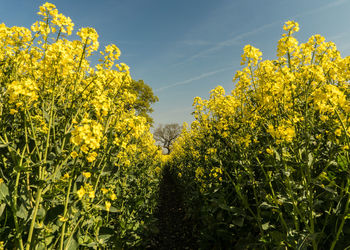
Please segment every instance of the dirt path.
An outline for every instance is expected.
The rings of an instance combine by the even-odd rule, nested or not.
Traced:
[[[160,184],[158,210],[156,214],[158,221],[159,234],[155,238],[155,245],[151,248],[158,249],[197,249],[195,240],[192,234],[194,230],[194,223],[185,218],[183,206],[182,192],[176,180],[176,177],[172,176],[169,170],[165,169],[163,173],[163,178]]]

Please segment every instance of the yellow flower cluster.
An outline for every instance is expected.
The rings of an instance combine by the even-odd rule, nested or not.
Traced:
[[[292,141],[295,136],[295,132],[294,127],[286,125],[281,125],[279,126],[275,129],[273,125],[269,124],[268,127],[267,132],[275,139],[277,144],[279,144],[283,142],[292,142]]]
[[[71,142],[77,146],[80,146],[81,151],[87,155],[86,159],[90,162],[92,162],[96,159],[97,153],[94,151],[99,149],[100,147],[100,143],[103,136],[102,132],[103,128],[101,124],[94,120],[84,118],[79,125],[76,125],[74,130],[72,132]]]
[[[212,169],[211,170],[210,176],[214,178],[220,180],[218,181],[222,181],[222,175],[223,173],[221,168],[215,167]]]
[[[95,29],[89,27],[87,28],[81,28],[77,33],[77,34],[81,39],[82,43],[83,41],[85,45],[87,50],[87,56],[90,56],[93,51],[97,51],[99,46],[98,37],[98,35]],[[91,46],[88,46],[89,45]]]
[[[213,175],[218,174],[215,169],[222,166],[224,159],[224,155],[228,152],[234,152],[241,157],[251,154],[264,155],[268,158],[274,156],[277,148],[283,149],[284,155],[293,155],[293,144],[302,142],[308,136],[322,140],[319,136],[320,132],[327,133],[327,138],[343,148],[349,147],[347,140],[350,135],[350,102],[349,98],[350,94],[349,82],[350,78],[350,57],[342,58],[334,43],[328,42],[320,35],[314,35],[305,43],[299,43],[293,34],[299,31],[299,23],[292,21],[287,21],[283,28],[286,32],[279,41],[277,47],[277,60],[262,60],[262,52],[250,45],[245,46],[243,50],[242,63],[245,67],[237,72],[234,77],[235,87],[230,94],[225,94],[225,90],[220,85],[212,90],[210,97],[207,101],[196,96],[193,103],[195,120],[191,125],[190,129],[184,131],[175,144],[172,159],[181,171],[181,175],[191,175],[188,171],[192,172],[192,178],[199,180],[205,174]],[[188,166],[189,162],[193,162],[192,170]],[[212,150],[212,145],[216,145],[216,151]]]
[[[7,92],[9,96],[9,103],[15,103],[16,107],[16,108],[21,107],[28,105],[28,106],[34,102],[38,99],[38,88],[36,84],[33,80],[29,79],[24,79],[26,80],[18,81],[14,81],[10,84],[8,86]]]
[[[73,30],[74,24],[71,19],[58,12],[55,5],[51,3],[46,3],[39,7],[40,11],[39,10],[38,15],[43,16],[43,21],[39,21],[33,24],[31,28],[34,32],[38,32],[44,36],[45,38],[50,32],[54,33],[57,31],[60,33],[65,33],[70,36]],[[51,28],[47,24],[48,21],[50,21],[52,25]]]
[[[204,176],[204,169],[202,167],[198,167],[195,172],[196,176],[197,179],[201,179],[202,176]]]
[[[250,45],[246,45],[243,50],[244,50],[242,57],[241,65],[247,64],[249,66],[256,66],[259,60],[261,60],[262,53],[258,50],[260,49],[254,48],[254,47]]]
[[[95,193],[92,185],[91,184],[85,183],[83,187],[82,185],[78,191],[77,190],[77,195],[79,199],[83,199],[85,196],[86,194],[88,198],[93,199],[95,198]]]

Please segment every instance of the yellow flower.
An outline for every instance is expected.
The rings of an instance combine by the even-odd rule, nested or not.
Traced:
[[[93,198],[91,199],[95,198],[95,192],[94,191],[90,191],[88,194],[89,198]]]
[[[79,154],[75,151],[72,151],[71,154],[70,154],[73,159],[77,157],[78,155]]]
[[[273,155],[274,154],[274,150],[270,148],[267,148],[266,151],[268,154]]]
[[[336,136],[340,137],[342,133],[341,129],[339,128],[337,129],[336,129],[334,133],[335,133]]]
[[[116,200],[117,198],[117,197],[113,192],[110,196],[111,201],[112,200]]]
[[[82,199],[82,198],[85,194],[86,192],[84,188],[82,186],[77,192],[78,198],[81,199]]]
[[[81,148],[81,151],[85,153],[88,153],[89,149],[87,145],[84,144]]]
[[[155,171],[158,175],[159,173],[160,175],[161,169],[160,167],[156,167],[155,170]]]
[[[18,112],[16,109],[10,109],[10,114],[12,115]]]
[[[1,185],[4,181],[1,177],[0,179],[0,183]]]
[[[64,222],[68,221],[68,218],[67,218],[63,216],[59,215],[58,218],[59,216],[59,221]]]
[[[108,189],[104,188],[101,188],[102,193],[105,194],[108,192]]]
[[[84,177],[88,179],[89,178],[91,177],[91,173],[89,172],[84,172],[82,173]]]
[[[248,66],[252,66],[250,65],[256,66],[259,60],[261,60],[262,52],[258,49],[250,45],[246,45],[243,50],[244,50],[242,57],[241,65],[243,65],[247,63]]]
[[[203,176],[204,174],[204,169],[202,167],[198,167],[195,172],[196,174],[197,179],[199,176]]]
[[[88,162],[92,162],[96,160],[97,153],[96,152],[92,152],[91,154],[90,152],[86,158],[88,161]]]
[[[70,177],[69,174],[70,173],[65,173],[63,177],[64,179],[68,179]]]
[[[109,211],[111,206],[111,203],[109,201],[105,201],[105,207],[107,211]]]
[[[296,32],[300,31],[299,30],[299,24],[297,22],[293,21],[287,21],[283,27],[284,30],[286,31],[290,31],[291,33]]]

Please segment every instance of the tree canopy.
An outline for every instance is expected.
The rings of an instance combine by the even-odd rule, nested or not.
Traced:
[[[171,147],[173,143],[180,134],[182,129],[182,128],[179,124],[175,123],[171,124],[164,124],[166,125],[161,124],[156,128],[153,134],[155,140],[160,143],[160,144],[163,148],[167,150],[166,154],[170,154],[171,150]]]
[[[150,115],[153,111],[151,104],[155,103],[155,102],[159,101],[158,97],[154,95],[152,88],[141,80],[135,81],[137,80],[132,80],[132,83],[127,87],[129,91],[135,95],[136,95],[136,100],[130,105],[130,109],[133,108],[136,110],[136,115],[142,116],[146,118],[147,122],[151,125],[153,125],[153,119]]]

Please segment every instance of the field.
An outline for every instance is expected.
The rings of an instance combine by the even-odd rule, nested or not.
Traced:
[[[276,60],[263,60],[260,50],[246,44],[242,57],[242,69],[234,75],[235,89],[228,95],[220,85],[212,90],[208,100],[195,98],[193,106],[195,122],[184,127],[182,133],[173,145],[170,156],[164,156],[153,140],[149,120],[134,107],[138,97],[132,90],[133,81],[128,65],[118,62],[121,50],[112,43],[99,51],[98,33],[92,28],[79,28],[76,40],[71,39],[74,25],[70,19],[59,13],[54,4],[46,3],[39,8],[40,19],[29,28],[0,26],[0,249],[117,249],[186,247],[208,249],[347,249],[350,245],[350,180],[349,176],[350,122],[350,57],[342,58],[335,44],[318,35],[311,36],[307,42],[300,44],[294,36],[299,30],[299,23],[288,20],[283,27],[284,33],[278,43]],[[91,66],[91,58],[98,55],[100,59],[97,65]]]

